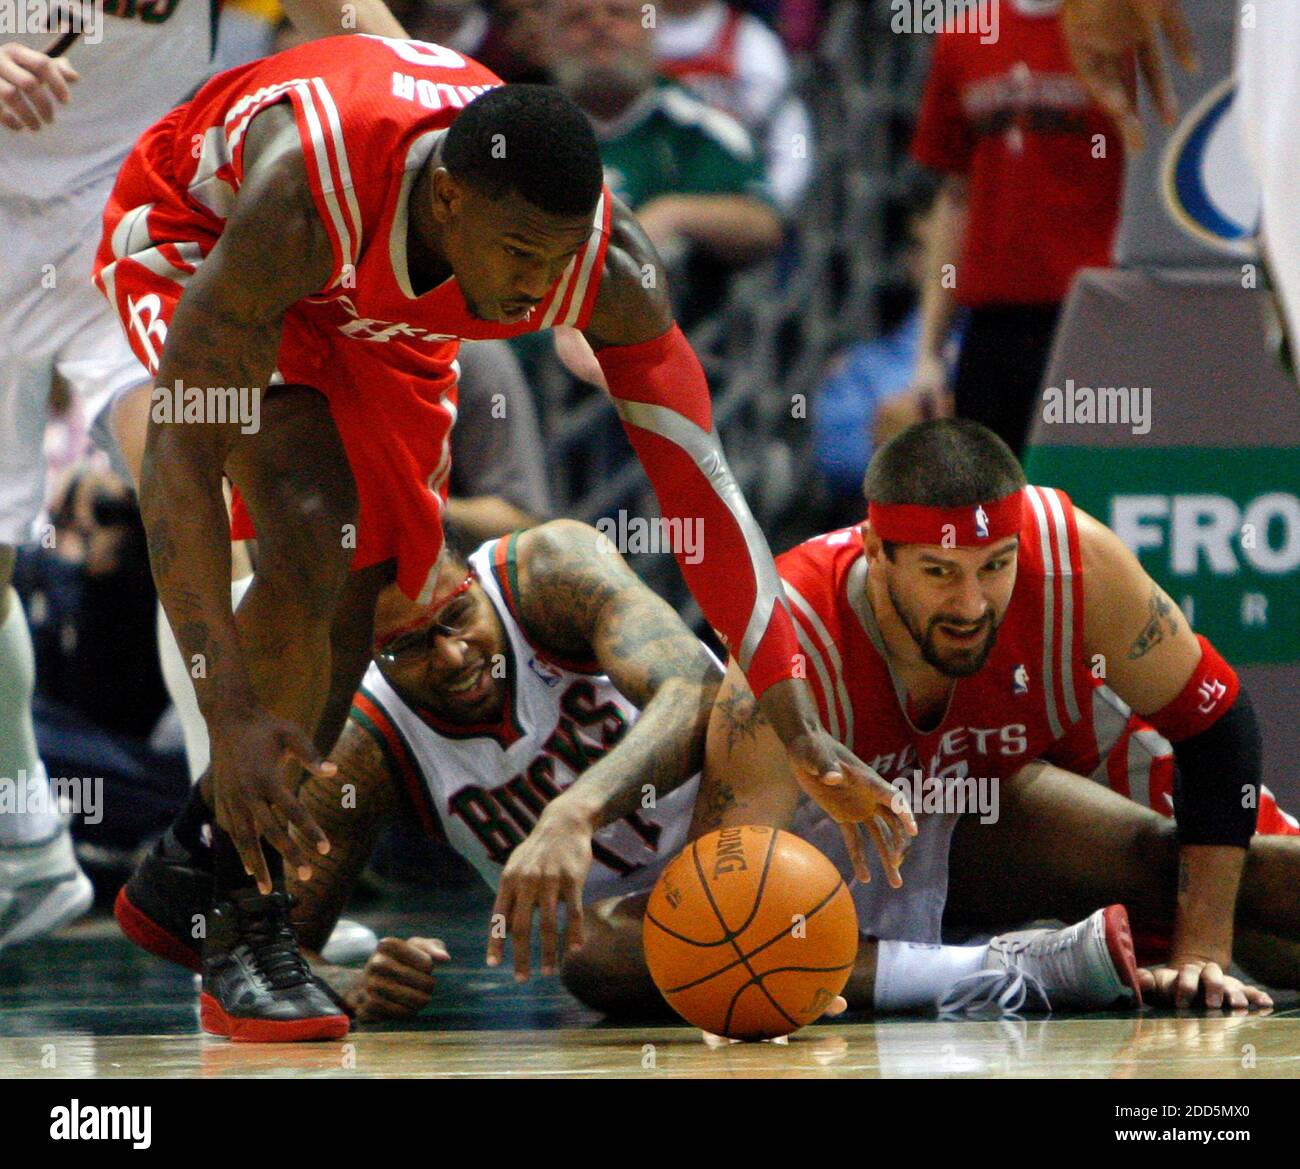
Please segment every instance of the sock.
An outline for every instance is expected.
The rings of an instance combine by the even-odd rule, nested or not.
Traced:
[[[46,781],[45,769],[38,755],[32,719],[31,707],[35,678],[34,652],[25,614],[18,593],[8,588],[9,613],[0,626],[0,778],[14,785],[13,795],[17,798],[22,788],[28,797]],[[62,826],[62,818],[49,799],[36,801],[36,807],[24,806],[34,802],[25,797],[17,809],[0,812],[0,846],[23,845],[45,841],[56,835]]]
[[[186,803],[171,825],[171,831],[176,840],[190,854],[199,868],[211,866],[212,861],[212,850],[210,842],[204,839],[203,826],[212,822],[213,814],[202,797],[200,785],[196,783],[192,786]]]
[[[180,719],[192,784],[207,770],[210,760],[210,750],[206,725],[198,704],[189,670],[160,603],[158,607],[157,626],[159,655],[162,673],[167,690]],[[231,582],[232,610],[237,608],[253,579],[251,574]]]
[[[873,1006],[879,1011],[901,1011],[933,1008],[947,990],[959,979],[981,969],[989,945],[951,946],[881,940],[878,944]]]

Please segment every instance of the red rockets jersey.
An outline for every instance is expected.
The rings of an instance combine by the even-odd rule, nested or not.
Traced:
[[[1020,541],[1016,584],[993,649],[979,673],[955,681],[947,710],[934,730],[919,731],[905,715],[905,694],[890,672],[879,631],[865,598],[866,566],[860,529],[847,528],[812,539],[777,558],[824,726],[889,781],[920,771],[925,779],[954,777],[1007,778],[1025,763],[1044,755],[1072,727],[1091,717],[1091,677],[1082,653],[1082,583],[1077,530],[1070,500],[1062,491],[1029,486]]]
[[[472,317],[454,276],[418,298],[411,291],[406,258],[407,198],[418,172],[462,107],[501,80],[474,61],[440,45],[368,36],[345,36],[313,42],[217,75],[184,105],[146,133],[137,146],[168,196],[140,210],[151,241],[162,242],[162,257],[181,272],[192,268],[213,247],[242,181],[244,136],[254,115],[277,101],[291,103],[299,131],[313,196],[334,250],[334,267],[325,289],[295,306],[287,316],[279,364],[284,380],[317,384],[337,379],[356,351],[372,381],[379,346],[385,368],[448,382],[458,340],[504,338],[560,324],[586,326],[595,301],[609,233],[610,196],[603,192],[594,217],[591,238],[528,319],[507,325]],[[128,214],[100,250],[100,267],[133,251],[126,241],[136,221]],[[111,287],[111,272],[100,276]]]

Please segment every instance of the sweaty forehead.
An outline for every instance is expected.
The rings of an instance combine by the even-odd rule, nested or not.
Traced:
[[[592,216],[559,216],[546,213],[513,192],[495,200],[480,196],[483,215],[495,232],[502,237],[539,247],[549,247],[559,250],[568,250],[584,243],[592,231]]]

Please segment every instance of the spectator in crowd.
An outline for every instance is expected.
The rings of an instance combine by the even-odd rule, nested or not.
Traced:
[[[762,161],[745,129],[731,117],[710,107],[680,85],[656,76],[652,29],[644,20],[640,0],[555,0],[553,33],[555,82],[588,113],[600,142],[609,186],[633,211],[672,272],[679,273],[691,251],[729,268],[767,256],[781,245],[781,228]],[[688,323],[718,302],[725,284],[696,269],[688,281],[673,280],[679,319]]]
[[[459,542],[471,550],[483,541],[548,520],[552,512],[542,438],[530,391],[517,358],[505,341],[463,342],[458,359],[460,366],[458,411],[451,437],[452,467],[446,519],[459,535]]]
[[[72,827],[80,861],[92,879],[102,875],[106,886],[129,867],[131,855],[145,840],[163,830],[184,801],[189,785],[180,745],[162,750],[153,736],[168,703],[159,667],[155,630],[155,598],[142,525],[132,492],[119,477],[87,461],[66,472],[50,506],[52,538],[19,549],[13,582],[29,618],[36,660],[33,718],[40,755],[51,776],[102,780],[104,797],[99,808],[82,808]]]
[[[550,81],[551,41],[548,33],[550,0],[488,0],[489,27],[486,38],[474,56],[506,81],[521,83],[546,83]]]
[[[915,385],[936,394],[948,382],[943,348],[958,304],[972,310],[953,379],[956,414],[988,425],[1019,455],[1025,447],[1061,304],[1078,269],[1108,265],[1119,215],[1124,160],[1121,135],[1074,75],[1059,23],[1060,0],[1014,0],[1001,4],[999,38],[986,45],[978,32],[943,31],[937,39],[912,149],[919,162],[943,174],[926,262]]]
[[[732,115],[748,129],[763,154],[769,182],[779,208],[788,216],[794,211],[807,188],[813,170],[811,121],[807,108],[793,91],[790,60],[779,36],[758,17],[719,0],[661,0],[656,6],[654,45],[659,71],[685,85],[706,102]]]
[[[909,308],[895,325],[876,338],[851,344],[832,359],[825,379],[815,393],[812,408],[815,460],[832,496],[830,515],[822,527],[841,527],[862,519],[861,487],[866,468],[874,451],[910,425],[928,418],[951,415],[951,397],[944,389],[912,384],[921,328],[919,293],[924,279],[924,263],[935,218],[933,205],[929,200],[915,204],[908,221],[908,244],[904,261],[908,279],[906,298]],[[951,360],[956,348],[956,330],[951,331],[945,349],[945,360]]]

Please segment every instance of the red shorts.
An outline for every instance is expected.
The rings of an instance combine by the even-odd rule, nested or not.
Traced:
[[[372,346],[343,340],[314,302],[303,302],[287,313],[276,368],[285,383],[309,385],[323,394],[342,441],[358,493],[359,511],[355,532],[341,532],[345,547],[354,547],[353,569],[395,559],[398,583],[409,598],[429,601],[443,544],[443,518],[450,468],[450,433],[458,405],[454,342],[416,352],[399,341]],[[175,138],[169,127],[183,107],[152,129],[124,164],[105,209],[104,232],[94,266],[95,283],[113,304],[135,354],[152,373],[156,371],[173,314],[186,285],[217,241],[221,222],[197,213],[177,196],[167,152]],[[236,486],[231,539],[254,538],[253,525]]]

